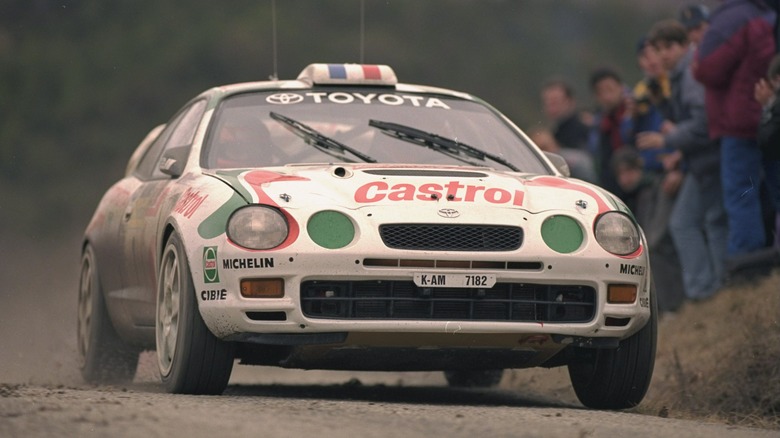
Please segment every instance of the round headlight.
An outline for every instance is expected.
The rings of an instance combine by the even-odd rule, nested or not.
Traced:
[[[617,212],[607,212],[598,218],[595,225],[595,237],[598,243],[607,251],[616,255],[628,255],[634,253],[639,249],[640,241],[640,236],[639,231],[634,223],[627,215]]]
[[[265,206],[249,206],[235,211],[228,221],[227,234],[232,241],[244,248],[262,250],[277,247],[287,238],[289,231],[288,223],[280,211],[274,208]]]

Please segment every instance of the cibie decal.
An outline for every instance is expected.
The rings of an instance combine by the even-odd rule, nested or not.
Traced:
[[[227,300],[227,289],[222,289],[220,290],[205,290],[201,291],[201,299],[204,301],[223,300]]]
[[[427,201],[446,200],[452,202],[474,202],[478,200],[483,200],[492,204],[509,204],[522,207],[525,193],[519,190],[512,191],[501,188],[472,185],[464,185],[457,181],[451,181],[445,184],[428,183],[417,186],[409,183],[400,183],[391,186],[383,180],[364,184],[357,189],[354,195],[355,203],[372,203],[385,200],[392,201]]]
[[[217,249],[216,245],[211,247],[204,247],[203,256],[203,263],[204,283],[217,283],[220,281],[217,260]]]

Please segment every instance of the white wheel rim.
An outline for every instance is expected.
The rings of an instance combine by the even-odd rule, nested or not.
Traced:
[[[86,357],[88,353],[93,310],[92,305],[93,284],[92,277],[92,262],[90,258],[85,256],[83,260],[82,265],[79,289],[78,310],[78,325],[77,329],[78,343],[78,349],[80,365],[82,368],[86,363]]]
[[[165,251],[161,268],[161,279],[158,294],[156,328],[157,353],[159,366],[162,376],[169,376],[175,354],[179,323],[179,302],[181,294],[181,275],[179,267],[179,255],[175,246],[171,245]]]

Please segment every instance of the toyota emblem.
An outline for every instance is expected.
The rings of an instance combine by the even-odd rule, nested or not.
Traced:
[[[440,216],[446,218],[456,218],[460,216],[460,214],[457,210],[449,208],[445,208],[438,210],[439,217]]]
[[[279,93],[268,96],[266,99],[267,102],[272,104],[283,105],[294,104],[299,103],[303,100],[303,96],[293,93]]]

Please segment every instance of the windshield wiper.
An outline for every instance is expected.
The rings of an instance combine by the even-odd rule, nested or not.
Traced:
[[[404,125],[394,123],[374,120],[369,120],[369,126],[377,128],[386,134],[396,138],[432,149],[464,162],[475,165],[465,157],[475,158],[484,162],[486,158],[509,168],[514,171],[520,171],[517,167],[501,157],[452,139]]]
[[[355,149],[335,140],[300,122],[275,112],[270,112],[270,117],[286,125],[295,134],[303,139],[305,143],[314,147],[336,158],[347,158],[343,154],[345,151],[365,162],[373,163],[377,162],[377,160]],[[335,150],[341,154],[335,154],[331,152]]]

